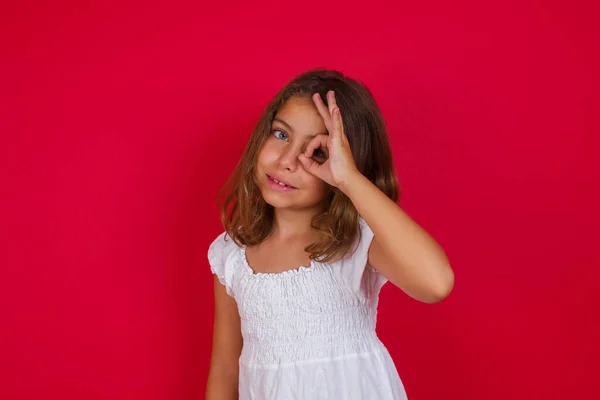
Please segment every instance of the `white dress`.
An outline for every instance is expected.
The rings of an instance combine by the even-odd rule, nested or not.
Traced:
[[[309,266],[278,273],[254,273],[247,261],[244,247],[239,247],[224,232],[209,246],[208,255],[212,271],[237,303],[241,320],[243,347],[239,361],[239,399],[281,400],[285,399],[388,400],[406,399],[405,390],[390,355],[378,338],[375,331],[379,290],[387,280],[367,263],[367,253],[374,234],[364,220],[360,218],[361,239],[355,253],[335,263],[321,263],[313,260]]]

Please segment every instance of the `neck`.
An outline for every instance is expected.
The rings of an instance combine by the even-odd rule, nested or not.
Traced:
[[[316,215],[315,210],[298,210],[276,209],[274,211],[274,236],[281,239],[288,239],[301,236],[311,235],[314,230],[311,225],[312,218]]]

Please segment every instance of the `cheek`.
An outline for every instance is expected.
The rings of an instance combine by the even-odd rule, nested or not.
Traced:
[[[314,196],[319,198],[324,197],[328,193],[329,189],[329,185],[322,180],[309,173],[305,173],[307,174],[306,182],[313,190]]]
[[[271,144],[267,141],[259,152],[257,160],[259,164],[270,164],[277,160],[278,156],[278,151],[276,147]]]

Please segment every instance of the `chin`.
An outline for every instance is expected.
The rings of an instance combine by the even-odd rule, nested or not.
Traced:
[[[314,202],[307,201],[306,199],[299,198],[294,196],[287,193],[278,193],[268,189],[260,191],[265,202],[271,206],[276,209],[280,209],[301,210],[305,209],[314,208],[315,206]]]
[[[289,208],[302,208],[298,201],[291,198],[286,198],[278,193],[268,192],[263,191],[262,196],[266,203],[273,207],[278,209]]]

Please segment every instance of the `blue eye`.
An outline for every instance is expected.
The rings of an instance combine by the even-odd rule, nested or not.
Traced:
[[[277,138],[281,140],[287,140],[288,138],[287,134],[283,131],[279,129],[275,129],[274,131],[273,129],[273,135]]]

